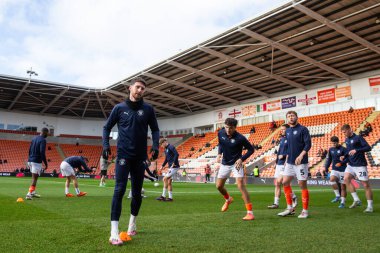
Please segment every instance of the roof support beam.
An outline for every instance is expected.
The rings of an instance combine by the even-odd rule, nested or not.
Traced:
[[[63,89],[48,105],[39,113],[42,114],[45,112],[56,102],[69,90],[67,89]]]
[[[150,88],[147,87],[146,90],[151,93],[169,98],[175,100],[187,103],[187,104],[191,104],[207,109],[211,109],[214,107],[203,103],[198,102],[188,99],[170,94],[167,93],[162,91],[157,90]]]
[[[29,81],[25,83],[23,87],[18,93],[13,101],[7,109],[10,110],[12,109],[15,104],[21,96],[23,93],[28,87],[30,83],[30,79]]]
[[[84,116],[86,112],[90,101],[90,97],[88,97],[88,99],[86,103],[86,105],[83,111],[81,118],[84,118]],[[71,111],[74,113],[76,112]]]
[[[107,119],[107,115],[106,114],[102,103],[97,92],[95,92],[95,94],[97,98],[99,104],[105,119]]]
[[[327,18],[312,10],[300,4],[294,4],[293,7],[308,16],[314,19],[331,28],[354,41],[375,52],[380,55],[380,48],[372,43],[366,40],[345,28],[345,27],[337,23],[333,22]]]
[[[167,61],[167,63],[173,66],[198,74],[217,81],[221,83],[224,83],[235,87],[242,90],[247,91],[251,93],[260,95],[265,97],[269,97],[269,94],[266,93],[246,86],[229,80],[201,70],[182,64],[178,62],[172,61]]]
[[[306,90],[305,86],[301,84],[288,79],[283,77],[276,74],[271,73],[268,71],[257,67],[246,62],[232,57],[220,52],[214,50],[209,48],[201,48],[199,49],[219,58],[230,62],[245,68],[269,77],[281,82],[297,88],[302,88],[300,89]]]
[[[116,96],[112,94],[107,91],[104,91],[104,94],[110,98],[116,101],[120,102],[124,102],[125,100],[126,99],[116,97]],[[163,110],[161,110],[157,108],[154,109],[155,111],[167,116],[172,116],[174,115],[170,113]]]
[[[75,99],[68,105],[59,112],[58,115],[61,115],[70,108],[76,104],[84,97],[89,93],[89,91],[85,91],[85,92],[80,95],[80,96]]]
[[[176,80],[174,80],[164,77],[150,73],[144,72],[143,75],[154,79],[158,80],[175,85],[179,87],[185,88],[202,94],[205,94],[211,97],[222,100],[227,102],[234,103],[239,103],[239,101],[234,99],[229,98],[215,93],[192,86]]]
[[[291,55],[300,59],[306,62],[314,65],[337,76],[347,79],[349,79],[349,76],[323,63],[317,61],[308,56],[301,53],[289,47],[278,42],[276,42],[262,35],[245,28],[242,28],[240,31],[245,34],[251,37],[260,41],[268,44],[275,48],[276,48]]]

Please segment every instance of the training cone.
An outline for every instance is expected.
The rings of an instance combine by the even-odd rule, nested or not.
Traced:
[[[24,202],[24,199],[22,198],[17,198],[16,202]]]
[[[133,239],[126,233],[128,232],[123,231],[121,232],[120,232],[119,236],[122,241],[125,242],[130,241]]]

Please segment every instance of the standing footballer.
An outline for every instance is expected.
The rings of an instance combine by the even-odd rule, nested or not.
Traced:
[[[303,209],[298,218],[307,218],[308,216],[309,192],[307,187],[308,167],[308,152],[311,147],[311,137],[308,129],[298,123],[298,114],[294,111],[288,111],[286,115],[287,121],[290,127],[286,131],[286,135],[288,147],[287,154],[287,159],[283,175],[284,176],[283,183],[287,205],[287,209],[277,215],[282,216],[294,215],[295,211],[292,205],[292,192],[290,184],[293,178],[297,177],[299,185],[302,191],[302,201]]]
[[[243,162],[252,155],[254,151],[253,147],[244,136],[236,131],[237,124],[237,120],[233,118],[227,118],[225,121],[225,125],[223,129],[218,132],[218,141],[219,139],[217,162],[218,164],[222,159],[222,163],[219,170],[217,178],[216,187],[223,196],[225,200],[225,202],[221,210],[223,212],[227,211],[229,205],[233,202],[233,198],[228,193],[224,186],[226,181],[230,176],[231,172],[232,172],[237,181],[237,185],[242,195],[245,205],[248,214],[242,220],[254,220],[251,201],[250,200],[249,194],[246,188],[244,180],[244,175]],[[243,156],[242,153],[243,147],[247,149],[247,151]]]
[[[42,169],[42,161],[45,165],[45,171],[48,167],[45,151],[46,151],[46,139],[48,135],[48,129],[43,127],[40,135],[34,137],[30,145],[29,151],[28,166],[32,174],[32,182],[27,193],[26,198],[28,200],[32,200],[33,197],[39,198],[41,196],[35,192],[37,181]]]
[[[141,78],[135,78],[129,87],[130,94],[126,101],[118,104],[114,107],[103,129],[103,158],[107,159],[111,152],[109,141],[109,137],[111,130],[116,123],[118,128],[117,155],[115,173],[115,186],[111,210],[111,235],[109,242],[113,245],[119,245],[124,244],[119,237],[119,219],[121,214],[123,197],[125,193],[129,174],[131,178],[132,197],[131,206],[131,213],[128,230],[129,235],[136,235],[136,220],[142,201],[141,193],[146,165],[147,153],[147,141],[148,125],[151,130],[153,143],[151,151],[153,160],[157,159],[159,146],[159,130],[155,112],[152,106],[143,101],[143,97],[146,87],[146,81]]]

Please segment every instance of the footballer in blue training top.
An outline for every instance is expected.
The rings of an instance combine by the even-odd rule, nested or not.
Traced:
[[[347,164],[347,158],[343,161],[339,160],[341,156],[346,156],[348,153],[346,148],[340,145],[338,136],[332,136],[330,140],[331,140],[331,146],[328,152],[325,163],[325,171],[327,175],[328,169],[332,164],[332,169],[330,173],[330,183],[332,187],[335,194],[335,198],[330,202],[335,203],[340,201],[339,208],[344,208],[345,206],[346,194],[347,196],[346,190],[346,186],[344,182],[344,174]],[[338,183],[342,184],[341,185],[341,193],[339,190]]]
[[[152,106],[143,101],[143,95],[146,89],[146,81],[141,78],[135,78],[129,87],[130,94],[126,101],[118,104],[114,107],[104,127],[103,134],[103,158],[107,159],[111,152],[109,141],[110,131],[117,123],[118,129],[117,154],[115,173],[115,186],[111,210],[111,235],[109,242],[113,245],[121,245],[123,243],[119,237],[119,232],[118,225],[122,208],[122,201],[126,188],[129,173],[131,178],[132,197],[131,204],[131,213],[128,230],[129,235],[136,235],[136,219],[139,212],[142,200],[141,193],[146,166],[147,154],[147,143],[148,125],[151,130],[153,143],[151,151],[153,160],[156,160],[158,156],[159,140],[159,130],[155,112]]]
[[[233,199],[228,193],[224,186],[226,181],[230,177],[231,171],[236,179],[238,188],[242,194],[242,197],[244,201],[247,213],[243,220],[254,220],[251,201],[244,182],[244,173],[243,162],[251,156],[254,151],[253,147],[249,142],[245,136],[236,131],[237,124],[237,120],[233,118],[227,118],[225,121],[224,128],[218,132],[218,138],[219,142],[218,149],[217,163],[221,163],[217,177],[216,186],[219,191],[225,198],[225,202],[221,210],[223,212],[227,211],[228,207],[232,203]],[[243,156],[242,154],[244,147],[247,151]]]
[[[298,218],[307,218],[308,216],[309,192],[307,187],[308,169],[308,152],[311,147],[311,137],[308,129],[304,126],[298,123],[298,114],[294,111],[288,111],[286,115],[287,122],[290,127],[286,130],[287,146],[287,158],[285,168],[283,174],[284,178],[283,181],[284,189],[287,205],[287,209],[277,215],[284,216],[293,215],[295,211],[293,207],[290,184],[293,178],[297,177],[298,182],[301,189],[303,210],[302,211]]]
[[[345,171],[345,176],[344,180],[353,197],[354,197],[354,201],[350,208],[354,208],[361,205],[361,202],[354,190],[354,186],[351,184],[351,180],[357,177],[361,182],[364,188],[366,193],[367,203],[367,207],[363,212],[369,213],[373,213],[373,194],[369,182],[367,167],[367,163],[365,153],[371,151],[371,147],[369,145],[363,137],[355,134],[349,124],[344,124],[341,129],[346,138],[345,142],[348,152],[345,156],[341,156],[341,162],[348,158],[348,163],[347,167]]]

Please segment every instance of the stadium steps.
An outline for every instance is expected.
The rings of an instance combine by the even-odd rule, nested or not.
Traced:
[[[309,170],[310,172],[315,169],[318,168],[323,167],[325,163],[326,159],[322,159],[321,161],[314,165],[309,168]]]
[[[280,127],[279,127],[264,139],[263,140],[260,144],[262,146],[267,142],[272,140],[273,138],[273,137],[277,136],[275,137],[279,136]],[[276,137],[275,139],[277,139]]]
[[[364,124],[365,126],[366,122],[368,122],[372,124],[375,120],[380,114],[380,111],[373,111],[367,118],[363,120],[363,121],[356,130],[355,133],[358,134],[362,130],[364,130]]]
[[[62,159],[63,161],[66,157],[62,149],[59,145],[55,145],[55,147],[59,155],[60,155]]]

